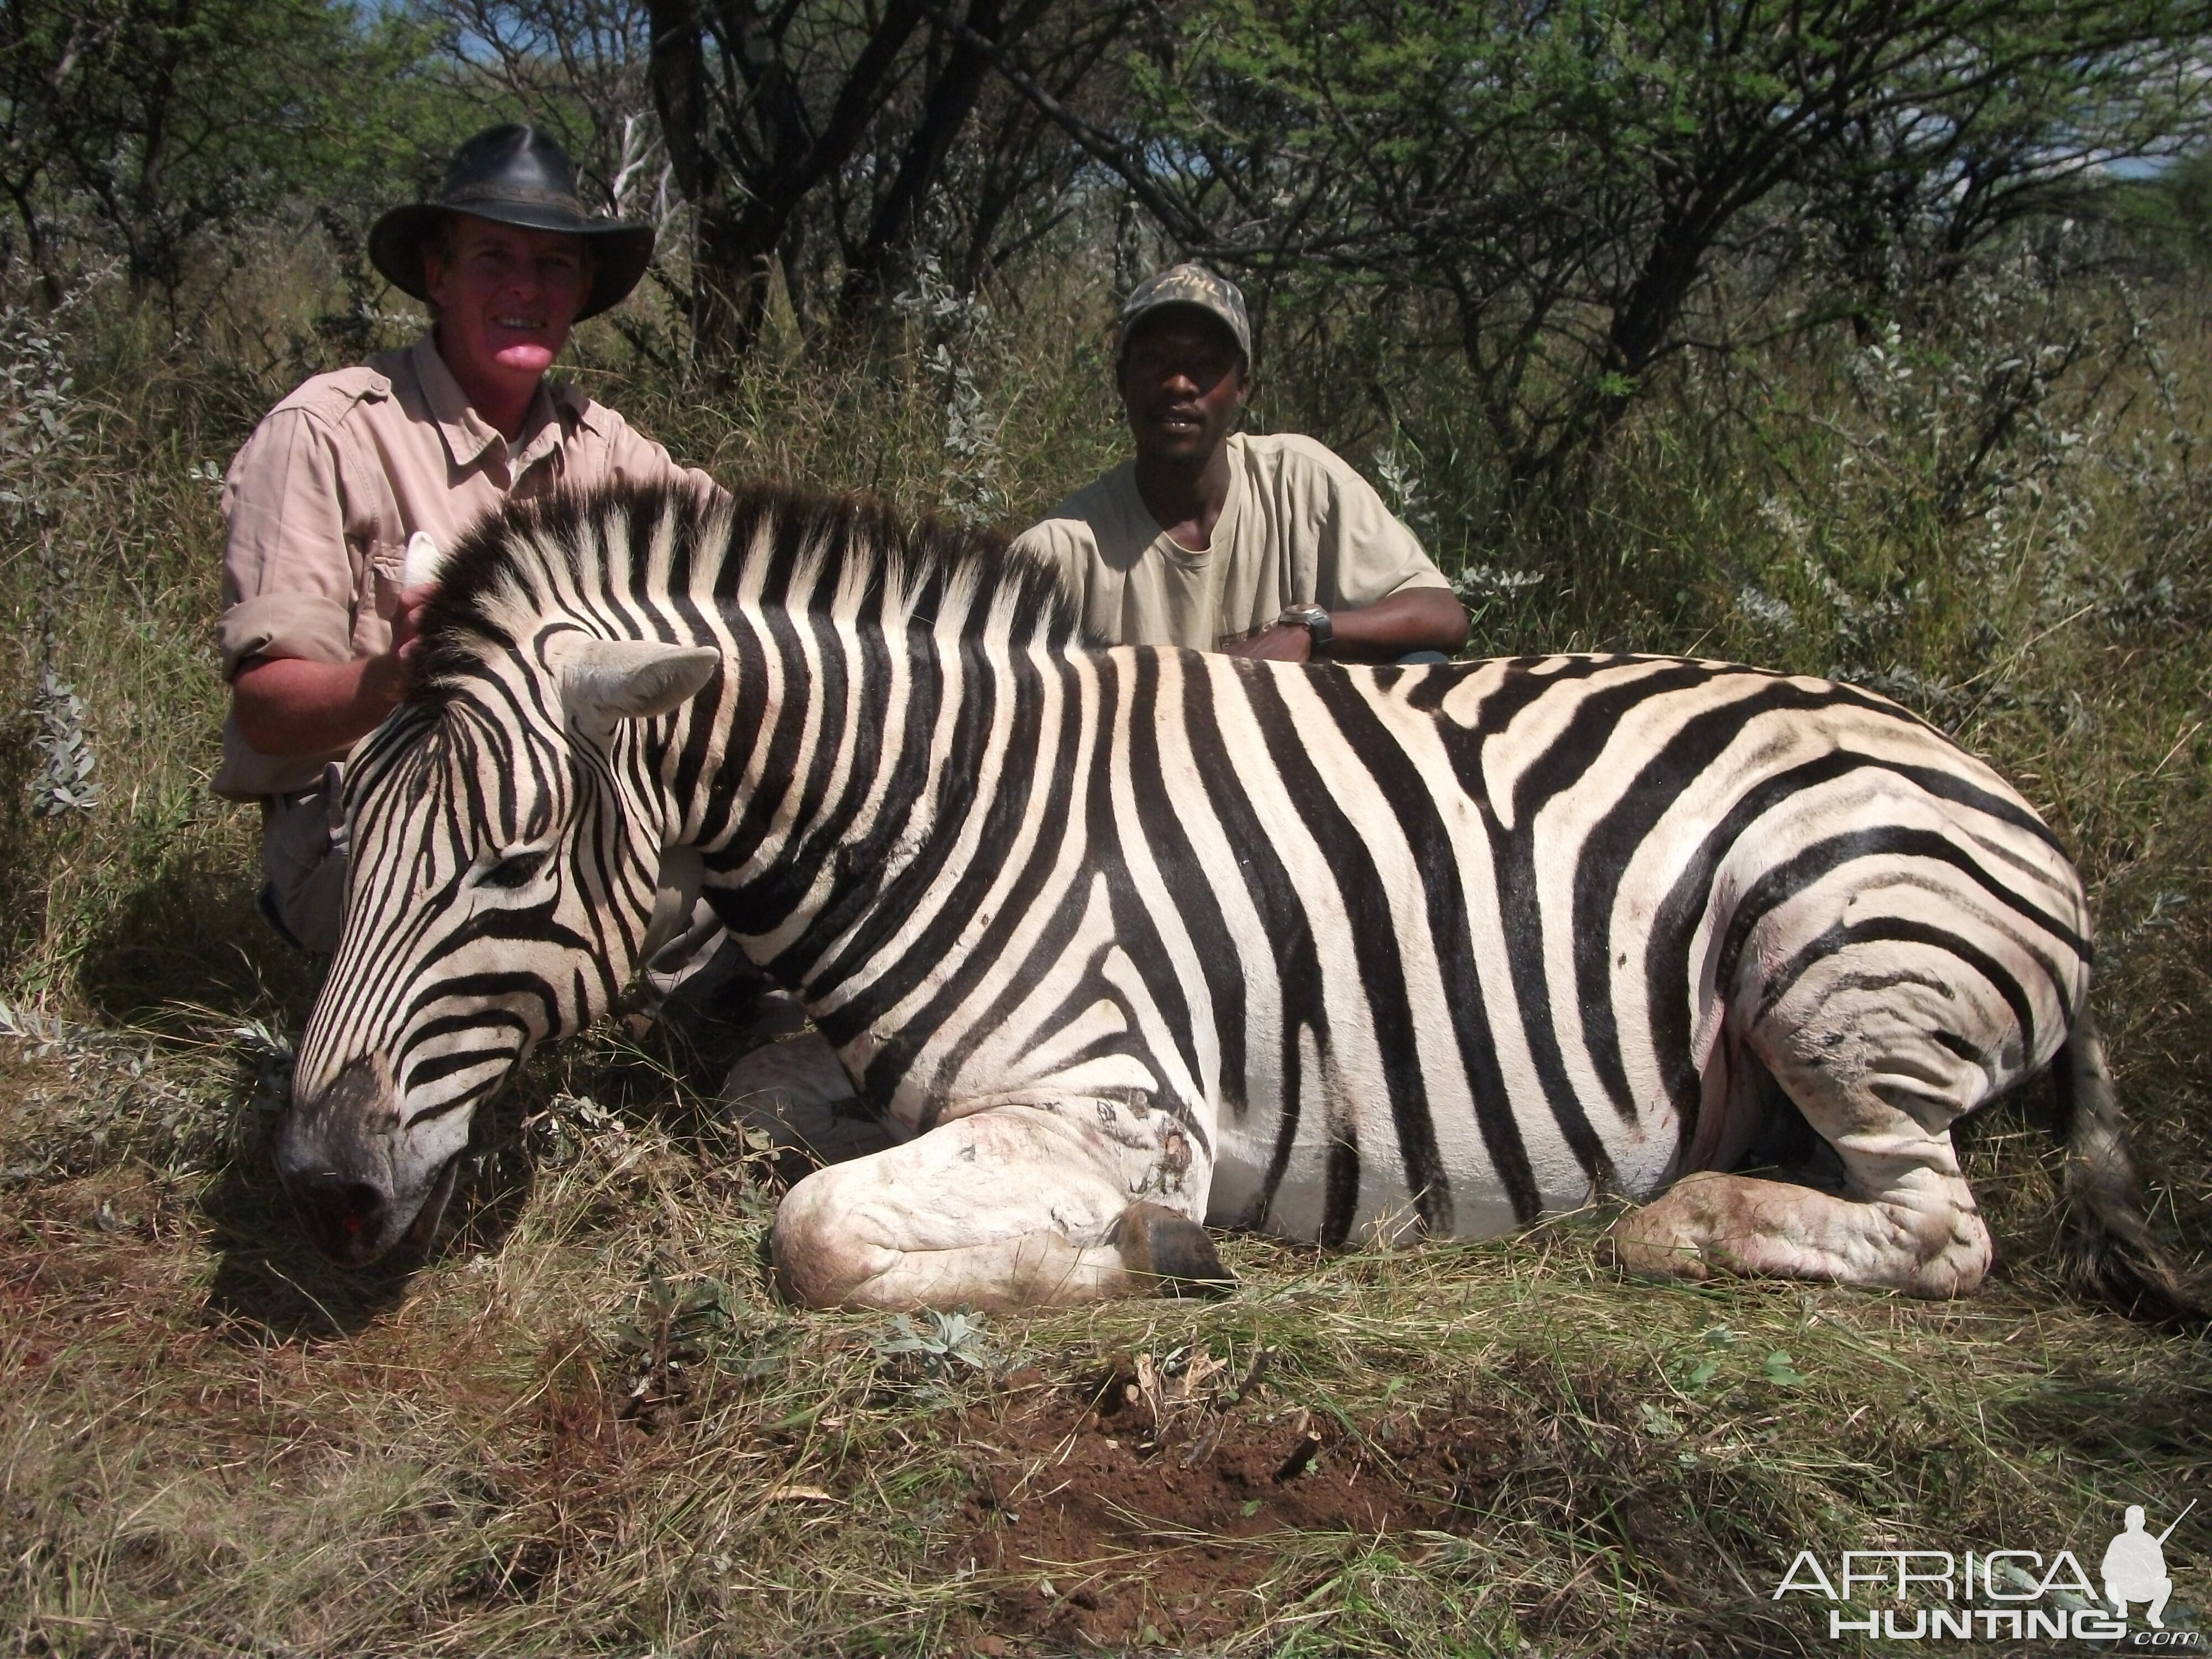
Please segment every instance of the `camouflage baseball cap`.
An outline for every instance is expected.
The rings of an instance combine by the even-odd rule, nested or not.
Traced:
[[[1163,307],[1180,306],[1194,307],[1218,319],[1229,327],[1247,364],[1251,358],[1251,331],[1243,297],[1237,285],[1196,264],[1182,263],[1159,272],[1143,282],[1129,295],[1121,313],[1121,340],[1125,348],[1133,327],[1140,319]]]

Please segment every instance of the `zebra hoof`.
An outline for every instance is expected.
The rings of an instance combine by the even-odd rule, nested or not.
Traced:
[[[1713,1271],[1701,1250],[1693,1244],[1661,1241],[1626,1233],[1617,1226],[1598,1239],[1593,1257],[1599,1267],[1608,1267],[1625,1277],[1644,1280],[1705,1282],[1713,1278]]]
[[[1237,1282],[1221,1261],[1212,1241],[1202,1225],[1162,1206],[1142,1200],[1128,1206],[1116,1224],[1114,1239],[1125,1269],[1159,1293],[1172,1296],[1224,1297],[1234,1290]]]

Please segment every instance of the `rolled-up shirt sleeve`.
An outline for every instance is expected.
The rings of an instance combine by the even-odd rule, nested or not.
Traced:
[[[1390,511],[1372,486],[1341,462],[1334,471],[1333,510],[1322,532],[1323,552],[1316,600],[1329,610],[1364,608],[1401,592],[1421,587],[1449,588],[1449,584],[1409,528]]]
[[[222,672],[228,682],[244,660],[259,654],[342,664],[352,657],[353,609],[358,583],[349,548],[335,438],[328,428],[305,410],[280,407],[264,421],[234,460],[226,480],[223,505],[229,525],[222,573],[222,614],[217,629]]]

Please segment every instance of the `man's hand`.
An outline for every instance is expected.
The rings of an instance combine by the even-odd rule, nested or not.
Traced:
[[[1224,653],[1256,660],[1303,663],[1311,660],[1311,633],[1303,625],[1278,623],[1222,647]]]
[[[310,756],[347,747],[377,726],[404,696],[422,647],[419,632],[424,610],[436,590],[432,584],[401,588],[392,621],[392,647],[381,655],[336,664],[282,657],[253,657],[239,666],[232,683],[232,707],[240,735],[258,752],[272,757]]]
[[[425,610],[437,590],[434,582],[402,587],[396,596],[398,607],[392,619],[392,643],[391,654],[411,669],[419,652],[419,631]]]

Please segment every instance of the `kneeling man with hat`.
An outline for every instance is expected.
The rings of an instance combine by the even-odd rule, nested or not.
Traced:
[[[574,387],[545,378],[575,323],[619,303],[644,273],[653,244],[652,228],[586,213],[568,156],[548,137],[509,124],[479,133],[459,148],[437,199],[394,209],[373,228],[369,257],[386,279],[430,307],[432,331],[411,347],[307,380],[264,418],[229,468],[222,500],[229,529],[222,572],[222,664],[232,693],[216,793],[263,803],[265,917],[295,941],[316,952],[334,949],[343,908],[346,860],[334,765],[396,705],[404,692],[416,624],[430,589],[406,584],[405,550],[419,532],[447,551],[472,522],[508,501],[571,488],[689,477],[712,489],[706,474],[678,468],[665,451]]]
[[[1134,442],[1134,458],[1068,498],[1016,541],[1062,571],[1093,635],[1120,644],[1188,647],[1264,659],[1441,662],[1467,640],[1467,614],[1416,538],[1360,476],[1324,446],[1302,435],[1245,435],[1235,430],[1249,386],[1250,331],[1243,295],[1232,283],[1188,263],[1157,274],[1133,291],[1122,311],[1117,382]]]

